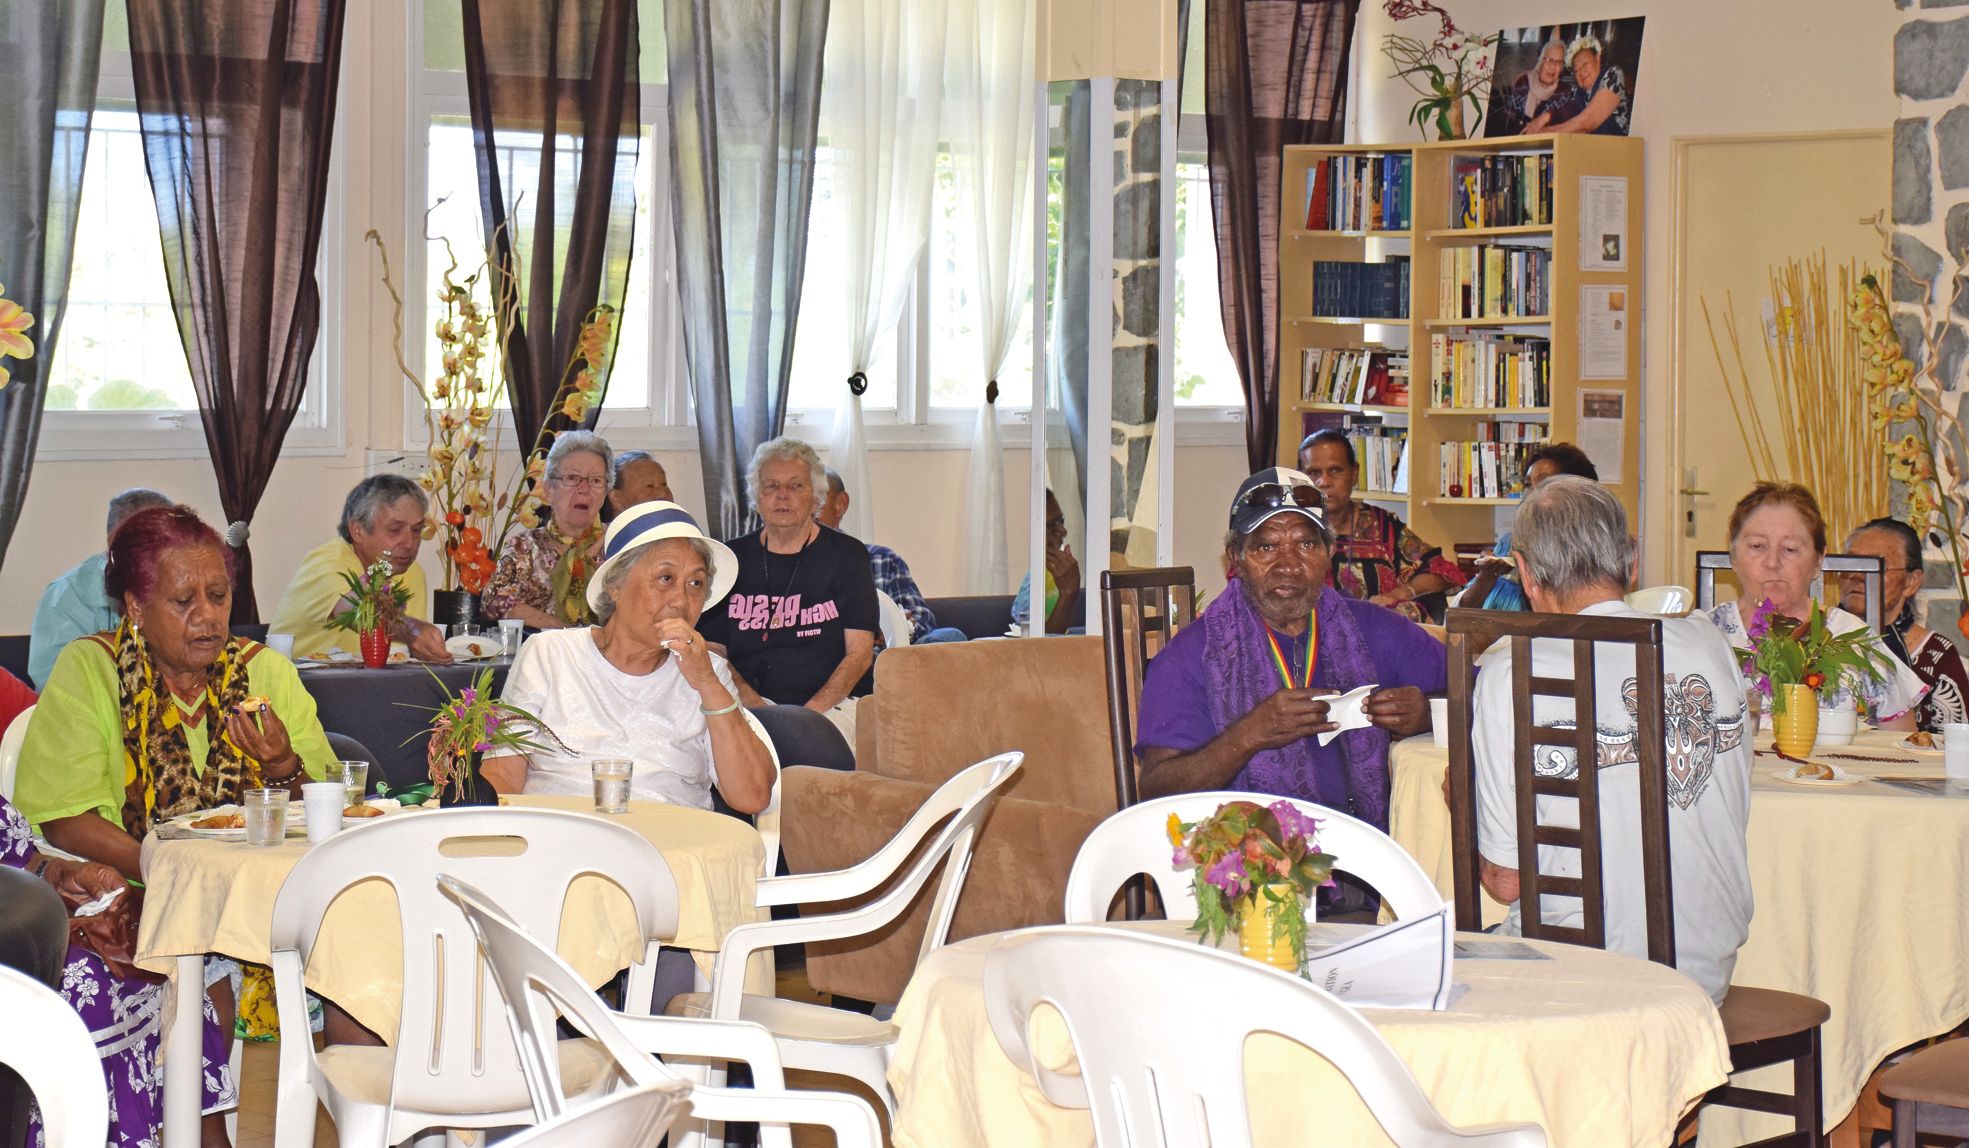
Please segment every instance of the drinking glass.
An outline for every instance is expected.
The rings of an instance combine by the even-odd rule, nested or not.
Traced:
[[[350,804],[361,803],[366,793],[366,781],[370,765],[369,761],[353,760],[339,760],[329,772],[325,780],[340,780],[345,784]]]
[[[595,759],[590,763],[595,792],[596,812],[618,814],[627,812],[633,764],[629,759]]]
[[[1944,769],[1948,778],[1960,781],[1969,780],[1969,723],[1944,723],[1943,728]]]
[[[280,844],[284,840],[288,810],[289,793],[286,789],[252,788],[244,791],[242,804],[247,844],[254,846],[268,846]]]
[[[503,619],[499,621],[501,657],[514,658],[519,651],[523,634],[524,622],[519,619]]]
[[[290,660],[294,657],[294,635],[290,633],[270,633],[266,637],[264,645]]]

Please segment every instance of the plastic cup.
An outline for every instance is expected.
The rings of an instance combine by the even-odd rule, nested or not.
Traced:
[[[270,846],[280,844],[285,836],[290,793],[284,789],[245,789],[242,799],[247,844],[254,846]]]
[[[1944,761],[1945,773],[1948,778],[1963,781],[1969,781],[1969,723],[1947,723],[1943,725],[1944,743]]]
[[[633,761],[626,759],[596,759],[591,762],[591,771],[594,785],[596,812],[619,814],[627,812],[633,766]]]
[[[312,843],[324,842],[342,829],[343,810],[348,803],[348,790],[341,781],[306,782],[302,787],[303,801],[307,838]]]
[[[289,633],[268,633],[264,644],[284,657],[291,660],[294,652],[294,635]]]
[[[366,794],[366,782],[370,765],[369,761],[349,760],[340,760],[335,763],[335,768],[329,771],[327,780],[340,780],[346,787],[350,804],[360,802]]]
[[[499,621],[501,655],[508,658],[515,657],[518,653],[523,635],[524,622],[519,619],[503,619]]]
[[[1429,702],[1432,722],[1432,730],[1434,745],[1438,748],[1447,749],[1449,744],[1449,719],[1447,698],[1431,698]]]
[[[1851,745],[1856,735],[1858,721],[1855,707],[1850,703],[1839,707],[1820,707],[1815,746],[1828,748]]]

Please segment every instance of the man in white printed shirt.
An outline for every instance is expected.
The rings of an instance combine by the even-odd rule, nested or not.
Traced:
[[[1752,916],[1746,844],[1752,750],[1746,734],[1741,679],[1728,642],[1707,616],[1662,617],[1667,789],[1677,965],[1720,1003]],[[1564,475],[1544,482],[1521,502],[1513,527],[1513,553],[1533,610],[1605,617],[1646,617],[1622,601],[1635,551],[1622,507],[1603,486]],[[1596,652],[1596,699],[1607,948],[1641,957],[1647,956],[1637,769],[1634,661],[1630,646],[1601,646]],[[1512,750],[1511,657],[1507,647],[1484,657],[1476,684],[1472,736],[1482,884],[1492,896],[1513,906],[1504,931],[1518,932],[1520,905]],[[1571,643],[1541,639],[1533,643],[1534,675],[1568,678],[1573,674]],[[1573,749],[1541,746],[1534,766],[1542,775],[1573,776],[1577,770]],[[1535,698],[1534,718],[1539,726],[1569,728],[1574,724],[1569,700]],[[1576,802],[1543,796],[1537,802],[1542,823],[1577,826]],[[1540,869],[1550,875],[1579,876],[1579,854],[1548,846]],[[1579,925],[1578,899],[1546,897],[1544,911],[1548,923]]]

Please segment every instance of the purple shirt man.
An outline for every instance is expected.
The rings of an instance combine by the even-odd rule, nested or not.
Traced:
[[[1232,508],[1230,556],[1235,576],[1226,591],[1149,664],[1141,700],[1137,744],[1143,796],[1216,789],[1235,789],[1302,798],[1351,814],[1386,830],[1388,816],[1387,748],[1390,739],[1429,729],[1427,696],[1446,687],[1446,653],[1442,644],[1410,621],[1380,606],[1347,598],[1326,586],[1330,541],[1312,482],[1299,472],[1277,468],[1254,474],[1241,486]],[[1317,735],[1339,728],[1328,717],[1328,696],[1375,683],[1364,707],[1371,724],[1320,744]]]

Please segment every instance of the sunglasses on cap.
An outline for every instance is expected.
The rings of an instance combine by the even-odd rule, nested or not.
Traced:
[[[1323,499],[1316,487],[1300,484],[1287,485],[1276,483],[1265,483],[1253,487],[1240,496],[1234,509],[1239,511],[1253,509],[1305,509],[1323,515],[1324,506]]]

